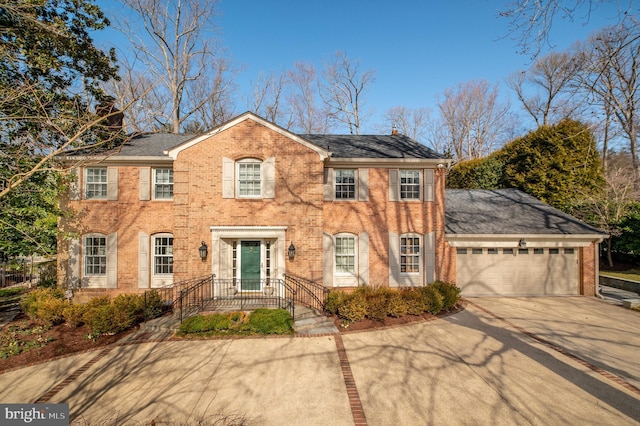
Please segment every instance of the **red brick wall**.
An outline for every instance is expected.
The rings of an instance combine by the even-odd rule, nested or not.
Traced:
[[[181,152],[174,164],[174,222],[175,226],[174,255],[175,264],[174,281],[211,273],[211,261],[202,262],[198,256],[198,248],[203,240],[210,246],[211,236],[210,226],[286,226],[286,247],[292,240],[297,248],[295,260],[286,259],[286,268],[288,272],[320,281],[322,274],[322,186],[323,164],[318,153],[296,142],[251,120],[246,120]],[[275,199],[222,199],[222,161],[223,157],[238,160],[244,158],[257,158],[263,160],[275,156]]]
[[[107,234],[118,231],[118,289],[112,293],[138,292],[138,232],[144,232],[149,235],[164,232],[173,232],[173,210],[171,201],[139,201],[139,167],[118,165],[118,197],[117,201],[93,200],[70,201],[66,198],[61,201],[62,208],[74,212],[71,216],[66,215],[61,218],[59,224],[62,232],[75,238],[81,238],[82,234],[93,233]],[[68,239],[60,238],[58,244],[58,283],[67,283]]]
[[[597,248],[597,244],[591,242],[591,246],[580,248],[580,258],[581,288],[580,294],[587,296],[595,296],[595,287],[597,279],[596,274],[596,264],[595,251]]]

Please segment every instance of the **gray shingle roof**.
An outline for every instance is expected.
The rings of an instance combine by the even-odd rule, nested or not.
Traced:
[[[180,144],[194,137],[194,135],[177,134],[167,133],[149,133],[136,136],[127,142],[114,157],[123,156],[165,156],[164,151]]]
[[[404,135],[348,135],[302,134],[298,136],[322,148],[331,151],[333,158],[392,158],[445,159],[444,155],[439,154],[431,149]]]
[[[568,234],[604,234],[603,232],[574,218],[525,193],[515,189],[489,190],[471,190],[447,189],[445,193],[445,213],[446,233],[451,234],[555,234],[559,235]]]

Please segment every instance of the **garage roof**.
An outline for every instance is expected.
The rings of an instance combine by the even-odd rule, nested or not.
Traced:
[[[584,223],[573,217],[521,191],[514,189],[488,190],[475,190],[447,189],[445,193],[445,212],[446,234],[555,234],[559,235],[574,234],[596,234],[602,236],[604,232]]]

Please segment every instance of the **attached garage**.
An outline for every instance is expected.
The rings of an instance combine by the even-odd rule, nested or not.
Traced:
[[[579,267],[577,249],[571,248],[514,248],[510,247],[494,248],[467,248],[457,247],[456,255],[457,284],[462,290],[465,295],[499,295],[503,296],[536,295],[579,295]]]
[[[520,191],[510,190],[446,190],[446,240],[455,252],[456,285],[461,288],[463,296],[532,296],[584,294],[585,280],[590,288],[595,288],[596,270],[586,274],[582,263],[585,255],[590,252],[592,269],[597,268],[598,244],[606,235],[600,231]]]

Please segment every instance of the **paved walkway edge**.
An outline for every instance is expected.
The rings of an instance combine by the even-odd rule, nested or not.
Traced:
[[[351,369],[350,365],[341,335],[337,333],[334,334],[337,351],[343,376],[346,387],[350,405],[355,425],[367,425],[367,423],[363,408]]]
[[[586,367],[609,380],[610,380],[629,391],[640,396],[640,389],[620,377],[592,364],[585,360],[571,353],[565,349],[520,327],[508,320],[482,307],[471,301],[468,301],[469,304],[483,312],[504,323],[521,333],[535,340],[549,348],[561,354]]]

